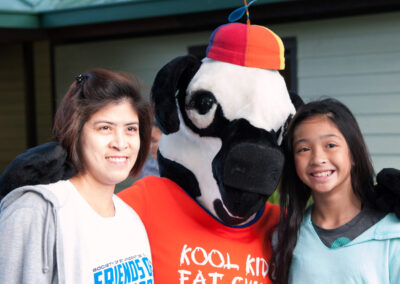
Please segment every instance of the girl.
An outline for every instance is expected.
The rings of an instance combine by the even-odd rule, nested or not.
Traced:
[[[13,191],[5,197],[0,206],[0,283],[133,283],[139,280],[151,284],[153,280],[150,250],[145,229],[136,213],[113,194],[115,185],[130,176],[139,173],[149,150],[152,121],[152,116],[148,103],[141,97],[137,85],[126,76],[101,69],[95,69],[78,76],[67,92],[56,113],[53,131],[55,138],[67,151],[71,162],[77,170],[77,174],[70,179],[47,185],[29,186],[22,187]]]
[[[373,194],[374,172],[366,146],[356,120],[347,107],[332,98],[313,102],[301,107],[291,122],[284,143],[286,159],[282,177],[281,190],[281,222],[278,228],[278,241],[274,261],[276,269],[273,275],[279,283],[400,283],[400,225],[394,214],[387,214],[374,209]],[[311,195],[314,201],[313,205],[305,209]]]

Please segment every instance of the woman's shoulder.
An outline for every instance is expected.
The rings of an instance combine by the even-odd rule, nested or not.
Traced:
[[[0,210],[3,211],[7,208],[11,207],[16,208],[31,208],[29,207],[38,208],[46,207],[47,203],[57,204],[58,202],[56,196],[49,190],[48,185],[28,185],[15,189],[6,195],[1,201],[0,206]]]
[[[7,220],[7,222],[16,222],[22,226],[22,224],[38,224],[44,220],[48,214],[49,206],[57,206],[58,202],[56,197],[45,187],[41,185],[36,185],[34,186],[25,186],[14,190],[5,196],[0,203],[0,218],[1,222]]]

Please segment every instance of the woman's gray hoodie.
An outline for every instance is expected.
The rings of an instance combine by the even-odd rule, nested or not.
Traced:
[[[36,185],[34,186],[25,186],[14,190],[3,199],[0,204],[0,283],[14,284],[31,283],[64,283],[63,258],[61,235],[58,223],[58,216],[57,212],[59,205],[56,196],[43,185]]]

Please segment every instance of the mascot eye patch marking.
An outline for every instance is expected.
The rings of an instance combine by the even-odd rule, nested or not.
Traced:
[[[193,95],[188,98],[190,98],[186,106],[189,110],[194,109],[198,111],[198,113],[203,115],[207,113],[213,106],[216,102],[216,100],[214,96],[211,92],[207,91],[198,91],[193,94]]]

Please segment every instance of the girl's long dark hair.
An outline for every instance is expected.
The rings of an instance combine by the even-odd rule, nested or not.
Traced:
[[[351,177],[352,189],[363,205],[373,206],[373,194],[374,172],[369,154],[358,124],[356,120],[349,109],[340,102],[334,99],[325,99],[318,101],[314,101],[304,105],[299,109],[291,121],[282,144],[285,156],[285,162],[281,179],[280,194],[281,220],[278,229],[278,240],[272,262],[272,264],[275,268],[271,277],[275,279],[276,283],[283,284],[288,283],[290,267],[292,261],[293,251],[297,242],[300,226],[303,219],[306,207],[312,191],[297,176],[294,162],[293,139],[294,131],[298,125],[305,120],[318,115],[324,115],[334,123],[345,138],[350,152],[353,163],[351,171]]]

